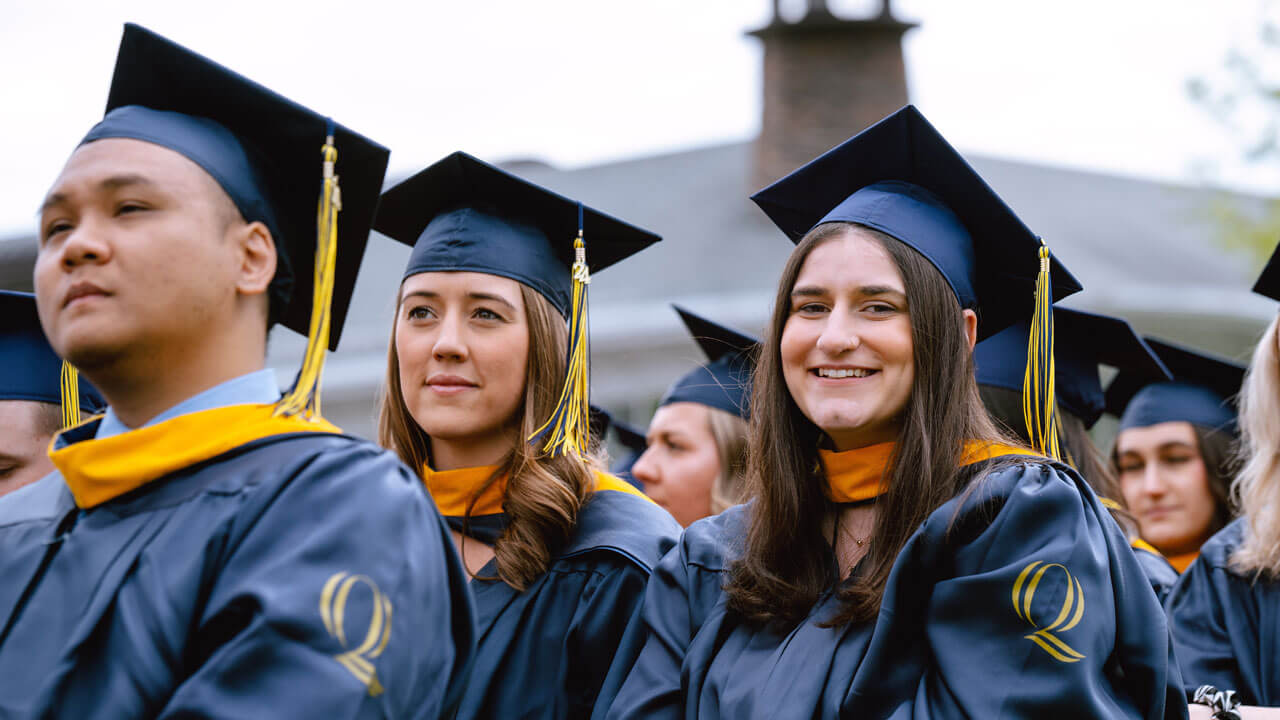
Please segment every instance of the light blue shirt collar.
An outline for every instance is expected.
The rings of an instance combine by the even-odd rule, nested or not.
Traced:
[[[273,403],[279,399],[280,395],[273,369],[264,369],[243,375],[215,386],[181,402],[148,421],[144,426],[150,426],[183,415],[216,408],[242,404],[262,404]],[[96,431],[95,439],[101,439],[130,431],[109,406]]]

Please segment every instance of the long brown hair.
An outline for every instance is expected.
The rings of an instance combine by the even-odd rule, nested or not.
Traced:
[[[839,587],[840,610],[828,623],[836,626],[875,618],[893,565],[904,544],[930,514],[963,490],[974,475],[961,469],[963,445],[967,440],[1006,442],[988,417],[979,398],[960,304],[940,272],[924,257],[896,239],[853,223],[826,223],[809,232],[790,256],[780,279],[773,314],[755,373],[747,480],[754,501],[742,554],[732,565],[726,589],[730,608],[751,622],[792,627],[809,612],[823,592],[837,581],[837,570],[822,525],[838,508],[824,495],[825,473],[817,454],[823,432],[804,416],[785,385],[780,349],[783,330],[790,315],[791,292],[807,257],[819,244],[855,232],[879,240],[902,275],[908,300],[913,346],[914,377],[891,464],[886,473],[886,493],[880,498],[869,550],[854,581]]]
[[[500,579],[521,591],[546,571],[552,558],[568,539],[576,524],[578,513],[594,487],[595,458],[579,459],[570,455],[550,457],[527,442],[517,442],[487,483],[473,494],[472,503],[493,483],[503,476],[509,477],[502,505],[509,522],[493,546]],[[527,286],[520,285],[529,331],[529,356],[527,364],[524,402],[511,421],[519,424],[518,438],[528,438],[554,413],[564,379],[568,340],[567,324],[547,299]],[[420,473],[430,462],[430,438],[414,420],[405,402],[399,378],[399,363],[393,322],[384,387],[379,404],[379,444],[394,451],[406,465]]]

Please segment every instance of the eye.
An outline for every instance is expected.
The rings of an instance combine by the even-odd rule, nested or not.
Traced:
[[[56,220],[46,226],[42,238],[43,241],[48,241],[54,238],[55,236],[72,229],[71,223],[64,220]]]
[[[502,321],[505,319],[501,315],[487,308],[477,308],[473,313],[473,317],[483,320],[490,321]]]
[[[150,209],[150,208],[140,203],[133,201],[126,201],[117,206],[116,211],[117,216],[145,211]]]
[[[1185,454],[1179,454],[1177,455],[1166,455],[1163,459],[1166,464],[1176,465],[1186,463],[1192,461],[1192,456]]]
[[[804,315],[813,315],[822,314],[828,312],[827,306],[821,303],[815,302],[807,302],[795,308],[794,312]]]
[[[868,304],[864,309],[874,314],[887,314],[896,312],[896,307],[882,302]]]
[[[1125,473],[1140,472],[1143,468],[1143,463],[1136,461],[1120,461],[1118,465],[1119,472],[1123,474]]]
[[[434,311],[426,305],[419,305],[408,308],[406,312],[406,318],[413,320],[426,320],[435,316]]]

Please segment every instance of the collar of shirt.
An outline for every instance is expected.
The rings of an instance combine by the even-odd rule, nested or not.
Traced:
[[[231,379],[195,395],[159,414],[142,426],[150,426],[179,416],[216,408],[242,404],[262,404],[273,403],[281,397],[273,369],[262,369]],[[102,440],[131,430],[115,414],[112,408],[108,407],[94,437]]]

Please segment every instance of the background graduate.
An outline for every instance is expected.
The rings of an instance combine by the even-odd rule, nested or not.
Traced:
[[[399,289],[379,424],[381,441],[419,472],[453,529],[454,542],[469,571],[478,614],[478,655],[457,717],[463,718],[586,718],[602,693],[612,666],[625,666],[639,649],[639,622],[633,622],[652,566],[673,543],[680,528],[670,516],[631,485],[604,472],[588,443],[586,288],[590,270],[598,271],[656,242],[659,238],[457,151],[384,193],[375,228],[413,248]]]
[[[1049,273],[1057,297],[1079,289],[1065,270],[1037,263],[1038,241],[914,108],[908,106],[752,197],[798,246],[784,268],[754,382],[749,469],[753,501],[691,525],[649,581],[644,611],[649,638],[609,715],[618,718],[783,718],[1182,717],[1186,712],[1161,610],[1122,534],[1084,481],[1069,467],[1004,444],[977,397],[971,351],[974,342],[1036,309],[1049,321]]]
[[[64,364],[49,345],[40,326],[33,294],[0,290],[0,363],[5,368],[0,377],[0,497],[39,479],[55,470],[46,452],[53,436],[66,426],[79,424],[82,414],[93,414],[101,410],[102,402],[96,390],[75,372],[64,381]],[[75,377],[76,386],[67,384]],[[71,394],[64,397],[64,387]]]
[[[1124,508],[1124,497],[1109,461],[1097,449],[1088,433],[1104,412],[1106,402],[1098,366],[1107,365],[1151,382],[1172,380],[1168,370],[1137,332],[1124,319],[1054,306],[1055,397],[1058,403],[1058,441],[1062,455],[1081,475],[1108,507],[1127,536],[1157,596],[1162,600],[1177,580],[1177,572],[1155,548],[1141,539],[1137,523]],[[1024,413],[1023,388],[1031,323],[1025,321],[1014,324],[974,346],[975,376],[984,405],[1005,430],[1026,443],[1032,442]]]
[[[1167,603],[1176,652],[1189,695],[1203,684],[1237,692],[1243,703],[1280,709],[1280,566],[1280,430],[1280,315],[1266,329],[1254,352],[1240,397],[1240,418],[1244,463],[1233,488],[1241,516],[1203,545],[1200,555],[1179,581]],[[1280,255],[1274,255],[1253,291],[1280,301]],[[1280,718],[1280,710],[1241,710],[1244,718]]]
[[[1153,382],[1147,377],[1122,370],[1107,389],[1106,401],[1112,412],[1120,417],[1120,426],[1111,455],[1126,507],[1136,519],[1143,539],[1155,546],[1180,573],[1195,559],[1202,544],[1229,522],[1234,515],[1229,493],[1236,463],[1237,420],[1234,399],[1244,378],[1244,368],[1236,363],[1148,337],[1149,344],[1173,374],[1173,382]]]
[[[106,114],[71,155],[43,204],[34,280],[41,322],[53,348],[93,381],[110,403],[106,415],[60,434],[50,456],[58,472],[0,499],[0,717],[438,717],[455,701],[472,647],[472,615],[460,566],[449,547],[447,528],[416,478],[389,453],[341,433],[319,416],[318,378],[325,349],[338,339],[388,156],[386,149],[144,29],[128,25],[122,41]],[[294,389],[281,398],[272,373],[263,369],[268,326],[276,321],[308,334],[308,354]],[[334,159],[344,192],[338,213]]]
[[[751,373],[758,340],[676,307],[691,336],[696,340],[709,361],[676,380],[661,399],[647,431],[648,446],[632,467],[633,475],[642,483],[646,493],[685,526],[743,501],[743,480],[746,458]]]

